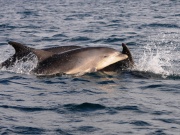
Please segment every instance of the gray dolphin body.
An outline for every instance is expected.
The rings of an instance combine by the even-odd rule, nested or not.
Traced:
[[[125,67],[131,67],[133,64],[133,59],[131,54],[129,50],[125,44],[122,44],[123,48],[123,49],[122,53],[121,53],[114,49],[105,47],[91,47],[83,48],[79,46],[64,46],[51,48],[43,49],[42,50],[38,49],[30,48],[19,43],[15,42],[9,42],[9,44],[13,46],[15,49],[15,54],[0,65],[7,67],[12,66],[15,62],[15,61],[23,58],[23,62],[24,61],[28,60],[24,57],[31,53],[31,52],[35,54],[38,58],[38,64],[36,68],[32,71],[37,75],[46,75],[63,74],[61,73],[68,74],[83,74],[87,72],[90,72],[98,70],[105,71],[113,71],[121,69]],[[122,55],[125,54],[127,55]]]
[[[123,54],[116,50],[111,48],[103,47],[89,47],[85,48],[82,48],[74,50],[69,51],[64,53],[59,54],[55,54],[40,62],[39,62],[37,66],[32,72],[36,74],[37,75],[47,75],[66,74],[81,75],[85,73],[88,73],[98,71],[108,66],[117,62],[128,58],[129,57],[125,54]]]

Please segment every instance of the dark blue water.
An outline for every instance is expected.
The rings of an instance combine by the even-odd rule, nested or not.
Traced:
[[[45,77],[39,78],[29,73],[34,63],[30,62],[23,65],[18,64],[11,69],[0,69],[0,134],[6,135],[13,134],[42,134],[79,135],[83,134],[88,135],[119,135],[123,134],[146,135],[180,135],[180,27],[180,0],[165,0],[161,1],[151,0],[120,0],[122,1],[114,0],[109,1],[99,0],[74,0],[70,1],[58,0],[48,0],[44,1],[32,0],[10,0],[6,1],[0,0],[1,7],[0,12],[0,63],[14,53],[13,48],[6,43],[10,40],[26,44],[31,47],[38,48],[54,47],[64,45],[97,46],[108,46],[122,51],[121,44],[123,42],[127,44],[132,52],[136,65],[134,69],[115,74],[108,74],[94,73],[76,77],[72,76],[67,76]]]

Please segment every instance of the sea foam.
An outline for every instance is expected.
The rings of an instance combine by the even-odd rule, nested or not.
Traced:
[[[180,49],[180,45],[178,41],[178,34],[170,34],[164,33],[158,35],[149,37],[149,42],[148,40],[147,44],[142,47],[143,49],[142,54],[138,54],[138,58],[139,57],[135,65],[135,66],[134,70],[147,72],[151,72],[157,74],[161,74],[163,78],[171,75],[179,76],[180,74],[180,58],[179,53]]]

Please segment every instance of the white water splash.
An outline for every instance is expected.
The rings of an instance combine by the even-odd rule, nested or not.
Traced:
[[[30,73],[32,70],[33,69],[37,66],[37,61],[38,63],[37,57],[32,53],[30,53],[26,56],[24,57],[27,58],[27,61],[24,62],[23,60],[25,58],[22,58],[22,59],[17,61],[14,66],[13,65],[12,72],[14,72],[24,74],[30,74]]]
[[[1,71],[5,71],[17,73],[24,74],[30,74],[31,70],[35,68],[37,66],[37,62],[38,62],[37,58],[33,53],[29,53],[28,55],[21,59],[16,61],[14,65],[11,67],[6,68],[4,67],[0,69]],[[0,60],[0,64],[1,63],[7,59],[15,53],[15,51],[12,47],[8,45],[9,46],[1,46]],[[26,59],[24,62],[23,59]]]
[[[149,72],[151,72],[157,74],[161,74],[163,78],[171,75],[174,75],[179,76],[180,74],[180,55],[179,57],[180,49],[180,45],[178,40],[179,36],[179,34],[160,34],[158,35],[154,37],[150,37],[149,42],[144,46],[143,51],[144,49],[143,54],[139,54],[139,58],[140,57],[137,62],[134,70]]]
[[[23,74],[30,74],[33,68],[34,69],[37,65],[37,61],[38,63],[37,57],[33,54],[31,53],[29,54],[23,58],[19,60],[18,59],[12,67],[5,68],[4,66],[1,70],[4,71],[13,72]],[[24,59],[27,58],[27,60],[25,61],[22,60]]]
[[[0,54],[0,63],[1,63],[7,59],[13,54],[15,53],[15,50],[9,45],[2,45],[4,46],[0,46],[0,51],[1,49]]]

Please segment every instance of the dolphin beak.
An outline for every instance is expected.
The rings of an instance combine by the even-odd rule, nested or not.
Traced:
[[[117,61],[116,62],[124,60],[128,58],[128,55],[118,52],[116,52],[115,54],[114,52],[114,58],[116,59],[113,59]]]
[[[115,53],[111,55],[112,56],[108,58],[103,61],[100,61],[97,66],[96,69],[99,70],[100,70],[110,65],[120,61],[124,60],[128,58],[128,55],[120,53],[121,52],[115,52]]]

